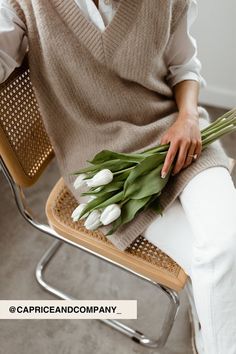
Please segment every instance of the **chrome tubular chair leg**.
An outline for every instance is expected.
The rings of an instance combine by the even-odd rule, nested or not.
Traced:
[[[98,320],[127,335],[136,342],[146,347],[157,348],[163,347],[169,335],[179,308],[179,296],[175,291],[163,286],[140,274],[139,274],[123,265],[111,260],[108,258],[93,251],[86,249],[86,247],[79,245],[74,242],[67,239],[59,234],[48,225],[42,224],[33,216],[31,211],[28,207],[22,188],[14,182],[2,158],[0,156],[0,165],[5,176],[9,184],[15,199],[15,201],[19,211],[26,221],[38,230],[56,239],[40,260],[36,268],[36,278],[40,285],[47,291],[64,300],[76,300],[76,299],[55,288],[46,282],[43,277],[43,272],[50,261],[59,249],[60,246],[65,243],[69,244],[86,252],[89,254],[94,256],[116,266],[120,269],[126,270],[129,274],[132,274],[146,281],[159,288],[170,299],[170,306],[162,329],[161,334],[157,340],[154,340],[149,338],[139,331],[131,328],[116,320],[104,320],[100,319]]]
[[[170,333],[174,323],[179,307],[179,298],[178,294],[174,291],[157,283],[149,281],[154,285],[160,289],[169,298],[170,302],[168,311],[162,329],[161,333],[158,339],[154,340],[146,336],[141,332],[130,327],[116,320],[108,320],[98,319],[102,322],[128,336],[137,343],[141,344],[146,347],[156,348],[160,348],[164,346]],[[53,258],[59,249],[63,242],[59,240],[56,240],[45,253],[40,260],[37,265],[35,274],[38,282],[45,290],[61,299],[68,300],[76,300],[74,297],[70,296],[47,283],[44,278],[44,272],[51,259]]]

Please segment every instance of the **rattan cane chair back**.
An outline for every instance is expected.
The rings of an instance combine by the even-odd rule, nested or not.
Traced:
[[[30,78],[28,62],[28,54],[26,54],[22,65],[14,71],[6,81],[0,85],[0,154],[6,165],[12,177],[17,184],[23,187],[28,187],[35,183],[51,159],[53,158],[54,154],[50,141],[43,125],[38,106]]]

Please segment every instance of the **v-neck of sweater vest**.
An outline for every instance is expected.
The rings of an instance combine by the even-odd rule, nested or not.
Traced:
[[[104,31],[102,31],[96,27],[94,23],[87,19],[80,8],[76,5],[74,0],[52,0],[58,12],[71,29],[98,60],[103,61],[109,60],[126,35],[132,23],[136,17],[135,15],[140,7],[142,2],[141,0],[121,0],[116,10],[110,23],[106,27]]]

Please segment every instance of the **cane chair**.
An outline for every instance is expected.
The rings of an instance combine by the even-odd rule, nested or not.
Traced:
[[[99,320],[128,336],[134,341],[147,347],[163,347],[170,333],[179,308],[179,291],[184,288],[188,276],[178,264],[141,235],[124,251],[119,250],[99,231],[88,231],[83,225],[83,221],[72,222],[71,214],[77,203],[75,199],[64,183],[63,178],[60,178],[53,188],[47,200],[45,208],[48,224],[43,224],[36,220],[29,208],[23,190],[36,183],[46,167],[55,156],[52,145],[44,127],[30,78],[30,72],[28,62],[28,54],[26,54],[22,65],[13,72],[5,82],[0,85],[0,161],[2,170],[11,188],[19,211],[28,223],[40,231],[52,237],[54,241],[37,264],[35,275],[38,282],[45,290],[61,299],[70,300],[74,298],[49,284],[44,277],[44,270],[55,255],[60,247],[65,243],[80,249],[138,277],[153,285],[165,294],[169,299],[169,304],[161,332],[156,338],[150,338],[146,335],[116,320],[103,319]],[[235,161],[232,160],[232,168]]]

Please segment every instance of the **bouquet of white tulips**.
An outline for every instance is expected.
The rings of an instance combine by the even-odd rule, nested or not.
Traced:
[[[159,201],[159,197],[163,189],[166,185],[169,179],[172,170],[174,166],[173,162],[165,178],[161,178],[161,172],[170,143],[151,148],[140,153],[119,153],[108,150],[103,150],[94,156],[94,158],[88,162],[92,165],[72,173],[72,175],[78,175],[74,183],[74,189],[86,188],[88,189],[80,194],[86,196],[90,196],[90,200],[86,203],[82,203],[73,211],[72,216],[74,222],[80,219],[85,219],[84,226],[90,230],[97,230],[100,226],[111,224],[111,228],[106,236],[111,235],[120,226],[130,221],[140,212],[147,208],[151,208],[162,215],[163,209]],[[217,120],[201,130],[202,150],[219,138],[236,130],[236,109],[233,109],[217,119]]]

